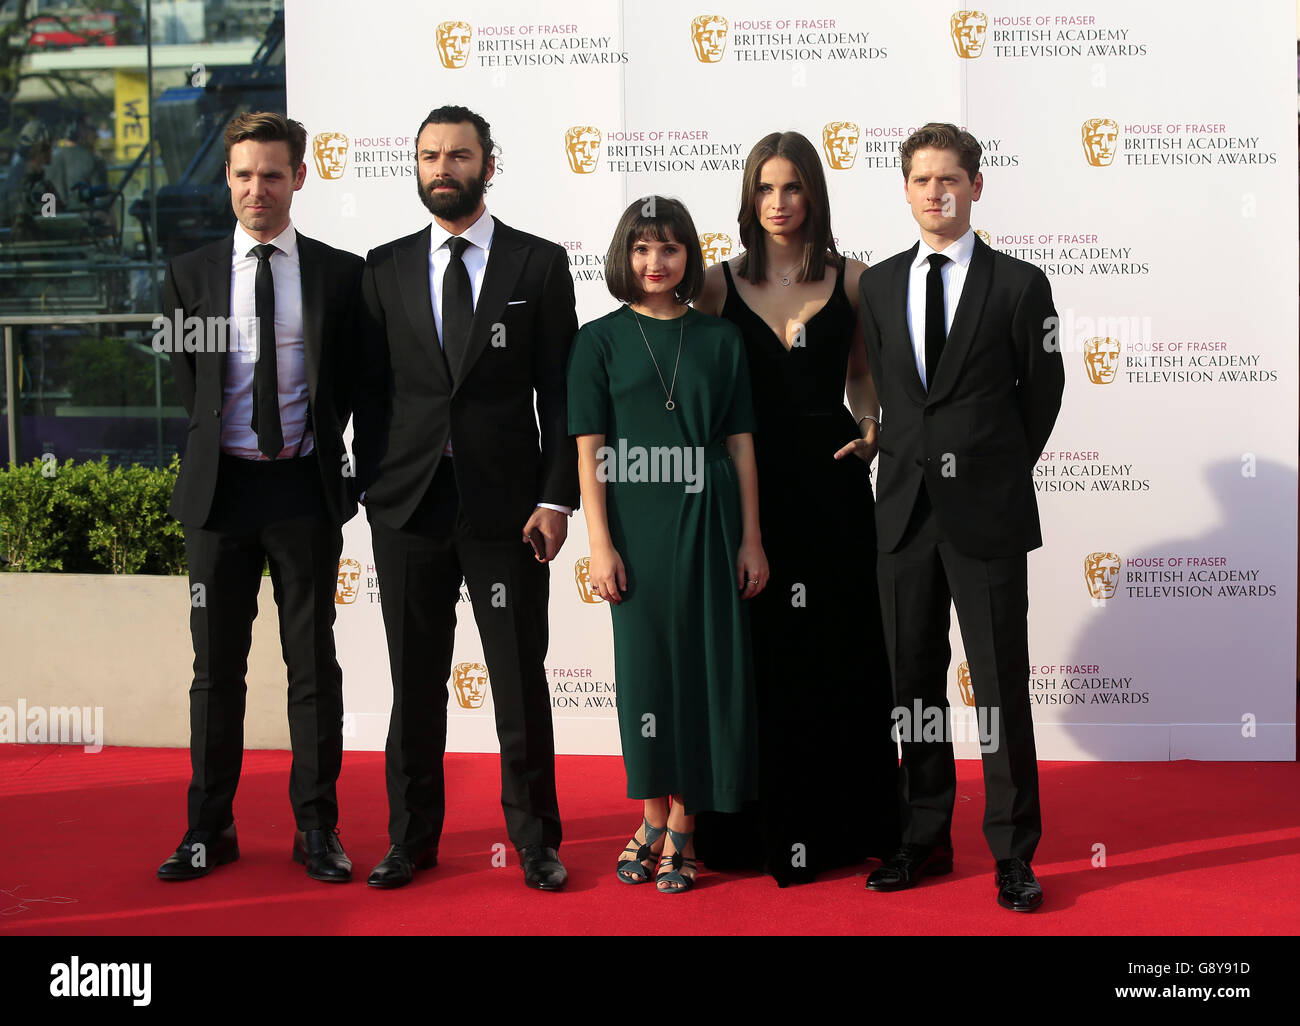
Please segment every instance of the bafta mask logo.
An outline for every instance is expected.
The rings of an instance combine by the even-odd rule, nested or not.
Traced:
[[[442,21],[436,28],[436,41],[439,58],[444,68],[457,69],[465,67],[470,53],[470,42],[473,31],[471,25],[465,21]]]
[[[314,136],[312,142],[312,151],[316,169],[320,177],[325,180],[338,180],[342,177],[346,168],[349,146],[349,140],[345,134],[336,132],[324,132]]]
[[[574,567],[575,579],[580,598],[584,603],[593,604],[600,603],[605,600],[594,592],[590,578],[590,556],[583,556],[576,561]]]
[[[1118,367],[1121,344],[1119,339],[1095,337],[1087,340],[1084,345],[1085,368],[1090,381],[1095,384],[1111,384],[1115,379]]]
[[[336,604],[351,604],[355,602],[360,590],[359,585],[361,574],[361,567],[359,561],[349,558],[343,558],[339,560],[335,599]]]
[[[566,154],[571,171],[577,174],[589,174],[595,170],[599,159],[602,139],[602,133],[594,126],[571,126],[565,133],[565,144]]]
[[[1090,118],[1082,124],[1082,142],[1086,157],[1090,166],[1101,167],[1111,166],[1116,151],[1119,129],[1117,122],[1109,118]]]
[[[482,662],[462,662],[453,666],[452,679],[453,689],[460,707],[466,709],[476,709],[481,708],[487,693],[489,679],[487,667]]]
[[[968,661],[962,661],[957,668],[957,681],[959,690],[963,703],[967,706],[972,707],[976,705],[974,692],[971,680],[971,675]]]
[[[717,232],[700,233],[699,240],[702,254],[706,268],[726,260],[732,252],[734,241],[730,235]]]
[[[1114,552],[1093,552],[1084,557],[1084,576],[1090,596],[1095,600],[1107,600],[1115,597],[1119,580],[1119,575],[1122,565],[1122,559]]]
[[[703,63],[718,63],[724,56],[729,26],[728,20],[720,15],[698,15],[692,20],[691,29],[692,41],[696,58]]]
[[[975,229],[976,235],[987,245],[991,247],[992,246],[992,242],[990,233],[982,229]]]
[[[844,170],[852,168],[857,155],[860,130],[858,124],[848,121],[832,121],[823,127],[823,143],[824,153],[829,166],[833,169]]]
[[[953,14],[950,19],[950,34],[957,56],[966,59],[975,59],[982,55],[988,23],[988,18],[984,12],[973,10],[963,10]]]

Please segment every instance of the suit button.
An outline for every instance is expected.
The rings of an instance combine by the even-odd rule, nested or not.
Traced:
[[[220,416],[220,411],[216,409],[215,409],[211,411],[213,416],[219,418]]]

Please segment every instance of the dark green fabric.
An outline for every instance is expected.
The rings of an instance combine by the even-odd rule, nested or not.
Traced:
[[[743,533],[737,474],[725,451],[726,436],[755,430],[743,341],[734,324],[689,310],[682,321],[639,317],[645,340],[630,309],[625,307],[582,327],[571,351],[568,381],[569,430],[572,435],[603,434],[612,450],[663,447],[692,451],[690,463],[677,464],[700,474],[698,491],[684,481],[624,481],[616,474],[605,484],[610,534],[627,570],[628,586],[623,602],[612,606],[619,723],[630,799],[682,794],[688,815],[702,810],[735,811],[756,795],[756,724],[747,610],[739,597],[735,563]],[[665,390],[645,345],[648,339],[665,384],[671,384],[680,330],[682,343],[672,411],[665,409]]]

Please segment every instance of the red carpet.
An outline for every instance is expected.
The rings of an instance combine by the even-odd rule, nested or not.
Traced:
[[[292,823],[287,796],[288,752],[248,752],[236,808],[242,859],[196,882],[164,884],[153,870],[182,839],[188,762],[186,750],[116,748],[89,755],[77,747],[5,745],[0,750],[0,934],[625,934],[632,922],[654,919],[658,934],[1103,934],[1295,934],[1300,927],[1300,766],[1294,763],[1042,763],[1045,838],[1033,863],[1047,894],[1044,908],[1030,916],[1003,911],[995,904],[991,861],[980,831],[984,792],[977,762],[958,762],[959,794],[954,833],[957,871],[908,892],[876,895],[862,888],[868,866],[827,875],[814,884],[781,890],[767,877],[704,872],[694,892],[670,896],[617,882],[612,863],[638,822],[639,805],[623,797],[624,772],[617,757],[560,757],[558,778],[570,883],[562,895],[527,890],[504,830],[495,755],[447,756],[448,809],[439,865],[402,889],[384,892],[364,886],[364,877],[387,849],[382,753],[347,753],[340,785],[341,836],[359,878],[347,886],[311,882],[290,858]],[[505,844],[508,866],[491,865],[495,844]],[[1105,867],[1093,867],[1096,845],[1105,845]]]

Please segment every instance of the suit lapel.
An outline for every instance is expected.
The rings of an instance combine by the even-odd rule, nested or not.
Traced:
[[[316,402],[316,390],[322,347],[325,291],[322,247],[313,240],[306,238],[299,232],[298,240],[305,370],[310,402],[314,409]]]
[[[232,263],[234,252],[233,236],[222,245],[213,246],[206,268],[206,287],[210,298],[211,314],[214,318],[224,318],[228,324],[231,311]],[[227,355],[223,353],[214,353],[209,356],[216,364],[218,386],[217,397],[224,397],[227,375]],[[231,339],[232,333],[227,331],[227,338]]]
[[[976,236],[974,252],[961,295],[929,393],[929,402],[942,400],[955,385],[978,328],[991,284],[993,259],[991,250]]]
[[[911,267],[919,247],[919,242],[906,252],[905,258],[899,261],[894,273],[894,280],[891,284],[891,294],[898,297],[894,310],[895,324],[890,336],[899,340],[900,352],[896,354],[899,364],[906,369],[902,371],[902,383],[909,396],[920,405],[926,402],[926,390],[916,369],[916,362],[908,322],[909,288]]]
[[[431,230],[427,228],[394,253],[399,289],[407,316],[413,328],[417,344],[428,356],[441,386],[447,391],[451,391],[451,381],[446,360],[442,353],[433,312],[429,275],[429,251]]]
[[[526,249],[518,233],[496,220],[489,258],[471,324],[469,339],[456,366],[452,368],[454,391],[465,378],[490,341],[495,325],[501,323],[504,309],[525,263]]]

